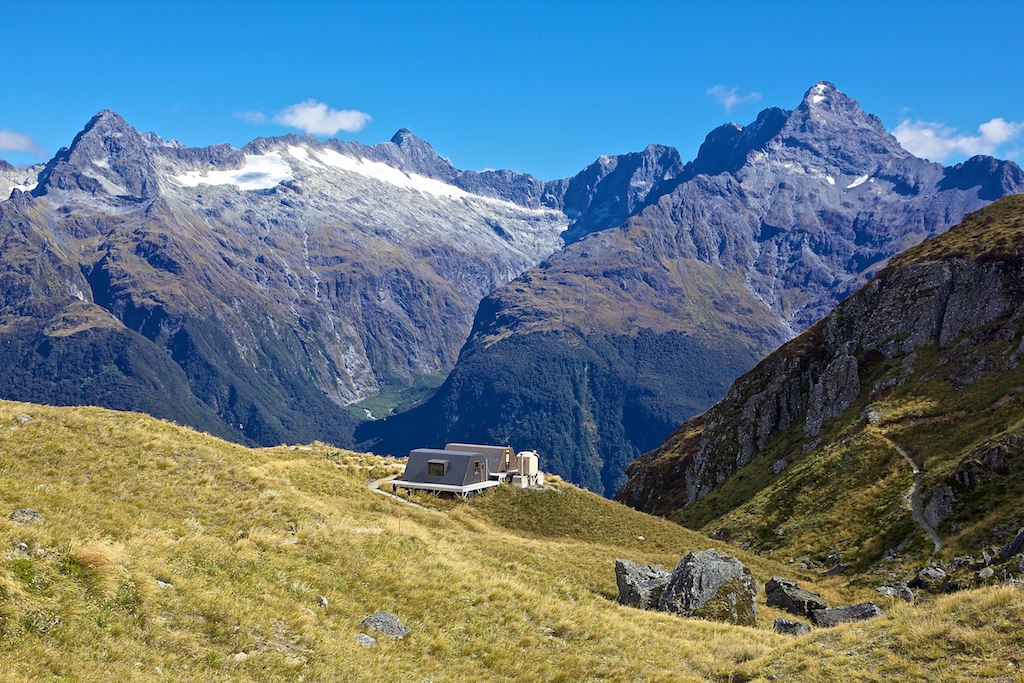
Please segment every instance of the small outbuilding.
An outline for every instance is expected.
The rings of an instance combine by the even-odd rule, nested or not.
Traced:
[[[496,486],[500,483],[496,478],[492,478],[487,456],[472,451],[429,449],[424,448],[411,451],[402,477],[391,482],[393,489],[422,490],[451,493],[465,497],[473,492]]]

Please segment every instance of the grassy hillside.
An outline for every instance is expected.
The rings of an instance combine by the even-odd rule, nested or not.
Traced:
[[[878,646],[856,659],[841,654],[850,641],[844,628],[793,641],[768,630],[776,612],[762,605],[760,629],[721,625],[617,606],[612,562],[617,556],[672,566],[684,552],[717,544],[698,534],[556,481],[554,489],[541,491],[496,490],[473,501],[442,504],[443,511],[417,509],[368,490],[367,482],[401,470],[397,461],[314,446],[252,450],[138,414],[0,402],[0,668],[6,681],[180,680],[437,681],[721,681],[754,665],[792,672],[786,680],[814,680],[818,670],[870,673],[879,663],[931,655],[932,630],[918,628],[930,608],[906,608],[859,628]],[[966,617],[972,607],[951,605],[936,618],[962,637],[944,644],[975,666],[1019,645],[1019,635]],[[394,610],[414,631],[407,639],[364,650],[355,640],[361,618],[378,609]],[[782,572],[812,585],[834,601],[854,601],[870,596],[835,579],[817,583],[771,560],[730,549],[747,563],[761,582]],[[1024,592],[992,590],[976,594],[999,605],[1000,619],[1024,620]],[[13,510],[28,507],[41,513],[43,520],[21,525],[7,517]],[[826,661],[829,669],[803,669],[801,656]]]

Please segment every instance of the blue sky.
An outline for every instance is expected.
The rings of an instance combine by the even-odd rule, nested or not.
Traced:
[[[240,145],[257,136],[278,135],[304,128],[370,144],[388,139],[399,128],[408,126],[461,168],[513,168],[547,179],[571,175],[600,155],[640,149],[652,142],[674,145],[689,160],[709,130],[725,121],[750,122],[764,106],[794,107],[813,82],[830,79],[929,158],[952,164],[980,151],[1024,162],[1024,67],[1021,62],[1022,2],[951,3],[937,2],[379,2],[365,3],[179,2],[10,3],[3,8],[7,74],[0,98],[0,157],[16,163],[35,162],[66,145],[96,110],[115,108],[135,126],[195,146],[224,142]]]

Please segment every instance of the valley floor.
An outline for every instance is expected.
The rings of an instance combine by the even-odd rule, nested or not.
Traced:
[[[759,601],[760,628],[742,628],[626,608],[615,603],[614,558],[672,567],[689,550],[717,545],[742,559],[762,583],[775,574],[799,579],[839,605],[878,597],[872,591],[817,577],[739,550],[557,481],[550,490],[520,492],[504,486],[474,500],[440,504],[444,514],[413,508],[369,490],[367,483],[401,471],[400,462],[316,445],[252,450],[142,415],[89,408],[54,408],[0,401],[0,671],[5,682],[134,680],[245,681],[441,681],[1020,680],[1024,635],[1024,589],[1001,586],[951,595],[920,606],[881,603],[885,617],[792,639],[770,630],[777,612]],[[408,638],[364,649],[356,640],[362,618],[381,609],[393,611],[413,630]],[[29,507],[41,518],[8,517]]]

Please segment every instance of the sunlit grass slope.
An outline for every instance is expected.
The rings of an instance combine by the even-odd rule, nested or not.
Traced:
[[[367,482],[401,470],[398,461],[334,450],[320,445],[252,450],[140,415],[89,408],[55,408],[0,402],[0,678],[4,681],[424,681],[668,681],[723,680],[754,665],[792,670],[789,680],[816,680],[815,669],[799,670],[800,657],[822,658],[836,636],[824,633],[796,641],[773,633],[769,624],[779,613],[761,605],[761,629],[739,628],[617,606],[612,562],[617,556],[672,567],[683,553],[716,544],[703,536],[558,482],[553,490],[524,492],[503,488],[471,502],[448,504],[442,512],[412,508],[367,489]],[[359,621],[377,609],[390,609],[414,630],[405,640],[365,649],[356,642]],[[886,658],[892,630],[914,643],[932,633],[909,628],[928,612],[912,609],[862,627],[878,641],[877,657]],[[780,572],[811,582],[788,567],[731,549],[749,565],[761,582]],[[1024,620],[1024,597],[1019,590],[990,593],[1007,619]],[[866,598],[836,582],[813,585],[835,602]],[[28,507],[44,516],[40,522],[19,525],[7,517],[13,510]],[[955,626],[956,633],[990,639],[988,626],[972,623]],[[871,670],[869,659],[839,657],[852,671]]]

